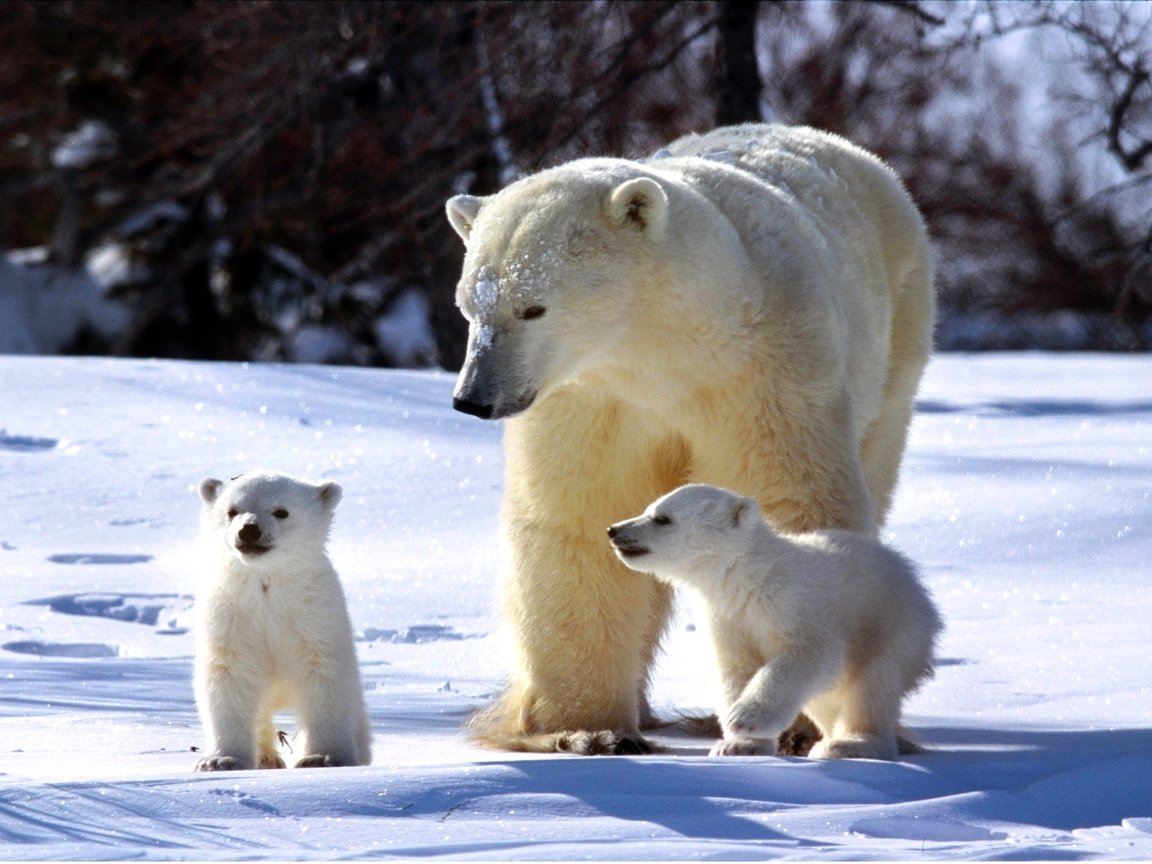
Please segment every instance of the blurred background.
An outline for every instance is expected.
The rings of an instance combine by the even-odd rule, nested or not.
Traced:
[[[0,353],[61,353],[459,368],[466,328],[452,301],[463,249],[443,215],[444,200],[457,193],[489,194],[522,175],[583,155],[645,156],[684,132],[755,120],[809,124],[843,134],[880,154],[902,175],[928,220],[939,258],[940,349],[1148,350],[1152,343],[1152,4],[1137,2],[661,2],[359,2],[3,0],[0,17]]]

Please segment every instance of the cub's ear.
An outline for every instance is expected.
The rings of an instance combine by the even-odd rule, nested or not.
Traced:
[[[750,498],[740,498],[733,501],[731,517],[733,527],[740,527],[745,524],[750,520],[756,518],[759,513],[759,507],[756,501]]]
[[[482,205],[481,199],[471,195],[456,195],[446,202],[446,211],[448,219],[454,229],[466,244],[469,240],[473,225]]]
[[[208,478],[200,482],[198,488],[198,492],[201,499],[205,504],[210,506],[215,502],[224,483],[218,479]]]
[[[639,177],[625,182],[614,188],[607,199],[607,209],[609,218],[614,225],[645,231],[654,236],[660,236],[664,229],[668,206],[668,196],[658,182],[648,177]]]
[[[334,482],[327,482],[318,487],[318,496],[321,502],[330,510],[334,509],[342,497],[342,487]]]

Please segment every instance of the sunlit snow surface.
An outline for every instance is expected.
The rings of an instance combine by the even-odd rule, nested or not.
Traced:
[[[7,859],[307,859],[432,856],[482,859],[889,858],[1150,858],[1152,847],[1152,359],[1143,356],[951,355],[935,359],[921,391],[902,482],[885,538],[918,561],[947,621],[936,678],[908,702],[905,723],[928,751],[897,764],[758,758],[710,760],[707,740],[658,734],[667,753],[637,758],[532,757],[477,750],[460,734],[462,720],[497,691],[504,671],[495,590],[501,555],[498,521],[501,481],[500,426],[451,412],[451,375],[332,368],[0,357],[0,857]],[[198,480],[228,477],[256,466],[343,484],[330,551],[347,589],[375,734],[373,767],[193,775],[202,738],[190,687]],[[705,632],[686,603],[673,626],[653,685],[660,712],[705,710],[712,692]]]

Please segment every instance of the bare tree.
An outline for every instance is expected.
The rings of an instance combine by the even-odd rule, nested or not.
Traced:
[[[719,0],[719,52],[717,82],[717,126],[760,121],[761,117],[760,100],[762,87],[757,58],[757,28],[760,5],[759,0]]]
[[[160,2],[156,0],[8,0],[0,17],[0,194],[0,247],[47,246],[68,267],[109,239],[129,250],[139,265],[118,290],[132,311],[133,323],[108,350],[228,358],[291,358],[294,331],[315,323],[349,334],[347,362],[388,363],[375,324],[406,291],[426,296],[442,365],[455,366],[463,351],[465,324],[452,303],[461,247],[443,217],[443,200],[457,192],[492,194],[513,177],[592,152],[640,157],[684,132],[769,116],[841,132],[882,154],[905,176],[940,242],[943,295],[947,303],[977,307],[1118,310],[1134,328],[1152,315],[1152,213],[1147,202],[1152,146],[1148,13],[1134,4],[779,3],[750,0],[615,2],[464,0],[460,2]],[[1093,125],[1062,123],[1039,140],[1022,119],[1029,108],[1017,82],[984,70],[993,43],[1026,30],[1055,34],[1073,48],[1074,69],[1062,98]],[[1110,153],[1120,175],[1108,189],[1090,184],[1085,160],[1093,153]],[[93,133],[105,143],[85,152],[68,146]],[[1042,161],[1023,155],[1042,145]]]

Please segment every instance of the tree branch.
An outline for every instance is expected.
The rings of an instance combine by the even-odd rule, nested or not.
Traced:
[[[1143,142],[1133,149],[1126,149],[1121,138],[1125,118],[1132,106],[1135,95],[1142,85],[1151,83],[1149,74],[1138,62],[1136,67],[1127,71],[1128,80],[1123,90],[1111,107],[1109,114],[1109,123],[1107,132],[1108,148],[1122,163],[1130,173],[1141,169],[1145,161],[1152,153],[1152,140]]]

